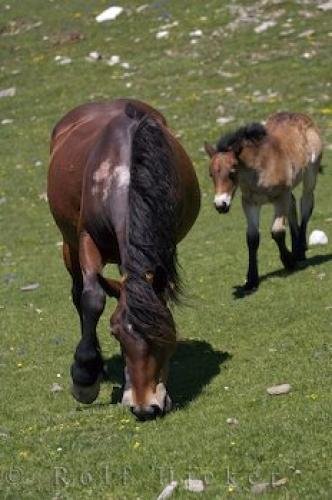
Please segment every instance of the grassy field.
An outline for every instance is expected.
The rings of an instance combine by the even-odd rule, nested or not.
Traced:
[[[312,499],[331,498],[331,389],[332,257],[331,246],[310,248],[307,267],[291,275],[284,275],[269,233],[271,207],[263,210],[260,270],[263,279],[258,292],[241,300],[233,296],[234,287],[243,283],[246,270],[245,224],[238,198],[228,216],[219,216],[212,206],[212,188],[202,147],[204,139],[214,143],[222,132],[247,121],[263,119],[275,110],[295,110],[310,113],[321,127],[326,143],[325,172],[320,178],[316,193],[316,207],[309,227],[323,229],[332,241],[331,171],[331,33],[330,14],[320,11],[315,1],[277,1],[235,2],[178,0],[149,2],[142,9],[143,0],[120,0],[125,11],[113,22],[97,24],[94,16],[111,4],[102,0],[83,2],[76,0],[3,0],[0,4],[0,90],[15,86],[16,96],[0,98],[0,135],[1,155],[0,178],[0,308],[1,330],[0,359],[1,394],[0,427],[0,499],[154,499],[173,478],[180,483],[172,498],[190,499],[200,495],[185,491],[183,481],[189,477],[205,480],[206,488],[201,498],[251,498],[251,484],[287,478],[286,484],[263,494],[262,498]],[[69,392],[69,368],[79,335],[77,318],[70,300],[70,283],[61,261],[60,236],[50,216],[45,198],[49,135],[53,125],[69,109],[84,101],[130,96],[145,100],[163,111],[196,165],[202,191],[202,209],[196,225],[178,249],[190,305],[175,311],[181,342],[171,368],[170,391],[177,409],[163,420],[140,424],[118,404],[109,404],[118,399],[122,367],[116,341],[109,336],[108,320],[115,303],[110,302],[98,327],[111,383],[103,385],[99,400],[89,408],[75,403]],[[290,394],[272,398],[266,392],[267,386],[285,382],[292,385]],[[99,51],[104,58],[96,62],[85,60],[90,51]],[[261,33],[254,32],[266,20],[276,23]],[[105,62],[114,55],[120,56],[120,64],[109,65]],[[36,290],[22,292],[23,285],[38,283]],[[59,383],[63,391],[51,393],[53,383]],[[227,418],[237,418],[238,426],[227,425]],[[219,117],[230,119],[226,126],[216,123]],[[58,56],[71,59],[69,64],[61,64]],[[161,31],[169,32],[163,39],[155,36]]]

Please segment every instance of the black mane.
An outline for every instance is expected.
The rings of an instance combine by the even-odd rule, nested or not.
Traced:
[[[225,135],[220,138],[217,145],[217,150],[220,152],[234,151],[237,154],[239,154],[243,146],[244,141],[248,141],[256,144],[262,141],[266,137],[267,133],[266,128],[262,124],[258,123],[251,123]]]
[[[124,267],[127,277],[125,282],[127,309],[127,321],[132,326],[133,332],[153,341],[175,338],[175,325],[171,314],[165,303],[164,298],[177,299],[179,291],[179,278],[177,269],[176,246],[176,223],[177,175],[173,164],[171,148],[160,125],[151,117],[146,115],[142,118],[134,112],[131,104],[125,114],[140,120],[132,141],[132,155],[130,171],[128,226]]]

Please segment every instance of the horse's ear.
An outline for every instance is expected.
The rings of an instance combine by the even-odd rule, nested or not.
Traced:
[[[217,152],[217,151],[212,145],[207,142],[204,142],[204,148],[209,157],[212,158]]]

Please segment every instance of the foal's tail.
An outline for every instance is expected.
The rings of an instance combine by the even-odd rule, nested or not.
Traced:
[[[122,265],[127,276],[125,282],[127,303],[130,316],[129,321],[135,330],[146,336],[164,338],[176,335],[173,320],[166,304],[167,299],[176,301],[179,294],[179,279],[176,254],[177,194],[178,181],[171,146],[161,124],[156,118],[141,112],[131,104],[126,107],[127,116],[137,121],[137,127],[133,136],[130,171],[128,223],[127,227],[125,256]]]

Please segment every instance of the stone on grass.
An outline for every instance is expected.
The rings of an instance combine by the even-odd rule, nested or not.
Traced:
[[[157,498],[157,500],[164,500],[170,497],[178,486],[178,482],[176,481],[172,481],[171,483],[167,485],[159,495]]]
[[[202,480],[198,479],[188,479],[184,481],[184,488],[188,491],[199,493],[197,492],[203,492],[205,488],[204,482]]]
[[[5,439],[9,438],[10,437],[10,433],[8,429],[4,428],[0,428],[0,438]]]
[[[319,230],[316,230],[312,231],[309,237],[309,245],[311,246],[320,245],[324,245],[328,244],[328,238],[326,234],[323,231]]]
[[[223,116],[225,117],[220,117],[216,119],[216,122],[220,125],[224,125],[233,121],[234,119],[234,117],[232,116]]]
[[[63,387],[59,384],[57,383],[53,383],[50,389],[50,392],[53,393],[57,393],[63,391]]]
[[[102,59],[102,55],[97,51],[91,51],[87,57],[86,59],[89,61],[90,61],[94,62]]]
[[[269,482],[256,483],[252,484],[251,489],[251,493],[257,495],[269,492],[274,489],[283,486],[288,483],[288,479],[285,477],[278,480],[273,480],[272,482],[268,483]]]
[[[227,418],[226,423],[230,425],[231,426],[236,426],[240,423],[239,422],[235,417],[229,417],[231,418]]]
[[[318,5],[318,9],[323,10],[321,11],[325,11],[332,10],[332,1],[328,1]]]
[[[270,490],[271,486],[271,484],[266,482],[261,482],[263,483],[256,483],[251,486],[251,493],[257,495],[262,494]]]
[[[198,29],[195,30],[190,32],[189,35],[191,37],[199,37],[203,36],[203,34],[202,30]]]
[[[168,38],[169,34],[169,31],[167,30],[163,30],[156,33],[156,38],[159,39],[163,39]]]
[[[273,480],[272,487],[275,488],[280,487],[286,485],[288,481],[288,479],[289,478],[285,477],[278,480],[274,481]]]
[[[71,63],[72,62],[71,58],[59,55],[58,55],[54,57],[54,60],[58,63],[56,64],[62,65],[66,65]]]
[[[112,6],[102,12],[98,15],[95,18],[98,23],[109,21],[116,19],[123,11],[123,7],[117,6]]]
[[[275,26],[278,23],[274,22],[276,21],[270,20],[262,23],[254,28],[255,33],[259,34],[264,32],[268,29]]]
[[[6,89],[0,90],[0,98],[5,97],[11,97],[15,96],[16,92],[16,87],[11,87]]]
[[[285,384],[275,385],[277,386],[272,386],[268,388],[267,389],[268,394],[273,395],[278,395],[287,394],[289,393],[291,389],[291,385],[286,383]]]
[[[116,55],[112,55],[108,61],[107,62],[108,65],[111,66],[118,64],[119,64],[120,60],[120,56]]]
[[[38,197],[39,197],[39,200],[43,201],[48,202],[48,197],[46,192],[42,192],[44,193],[40,193]]]
[[[40,287],[39,283],[32,283],[21,287],[20,290],[25,292],[29,291],[33,291]]]
[[[13,119],[3,119],[1,122],[2,125],[5,125],[13,123]]]

